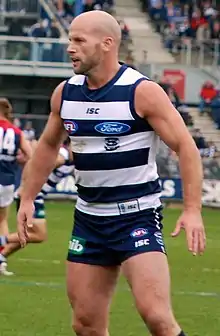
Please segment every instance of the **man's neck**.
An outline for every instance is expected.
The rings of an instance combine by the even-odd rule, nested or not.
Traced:
[[[110,68],[109,66],[108,69],[105,67],[99,67],[93,70],[94,71],[90,74],[88,74],[87,79],[88,87],[91,89],[97,89],[103,86],[109,82],[115,76],[119,70],[121,66],[119,63],[115,63],[117,64],[113,64]]]

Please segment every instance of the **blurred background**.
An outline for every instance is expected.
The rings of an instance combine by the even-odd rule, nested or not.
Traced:
[[[15,113],[14,123],[23,129],[27,138],[32,139],[39,137],[45,125],[50,110],[49,102],[52,91],[61,81],[73,75],[73,71],[66,52],[68,27],[72,19],[82,12],[96,9],[107,11],[117,19],[121,27],[123,37],[120,49],[120,60],[138,70],[158,83],[162,87],[178,110],[190,131],[201,154],[203,162],[205,179],[204,184],[203,203],[214,206],[220,206],[220,10],[220,1],[159,0],[0,0],[0,95],[8,98],[13,105]],[[182,200],[181,185],[177,157],[165,144],[161,143],[158,159],[159,171],[163,188],[163,198],[171,201]],[[54,194],[72,197],[76,192],[69,177],[59,185]]]

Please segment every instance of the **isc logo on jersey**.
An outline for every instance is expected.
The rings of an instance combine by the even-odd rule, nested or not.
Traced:
[[[117,122],[103,122],[105,123],[101,123],[95,126],[95,130],[100,133],[109,135],[113,135],[120,134],[128,132],[131,128],[129,125],[123,123]]]
[[[69,135],[73,135],[78,129],[78,125],[73,121],[69,120],[65,120],[64,122],[64,126]]]
[[[100,110],[100,108],[88,108],[86,112],[86,114],[99,114]]]
[[[135,238],[139,238],[144,236],[148,234],[148,230],[144,228],[139,228],[137,229],[136,229],[133,231],[132,232],[130,235],[131,235],[131,237]]]

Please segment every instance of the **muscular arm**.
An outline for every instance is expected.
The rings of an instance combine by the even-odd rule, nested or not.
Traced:
[[[186,210],[191,209],[201,209],[202,183],[203,174],[201,160],[199,152],[181,117],[174,107],[165,93],[156,83],[144,81],[136,88],[135,104],[138,114],[146,119],[160,137],[170,148],[176,152],[179,158],[179,163],[181,175],[183,183],[184,207]]]
[[[60,146],[66,136],[66,132],[63,126],[59,113],[61,102],[61,97],[64,81],[56,88],[52,96],[51,101],[51,112],[47,123],[45,128],[32,157],[26,166],[24,172],[23,177],[22,200],[34,200],[37,194],[41,189],[42,186],[46,181],[50,173],[53,169],[56,163],[56,160]]]

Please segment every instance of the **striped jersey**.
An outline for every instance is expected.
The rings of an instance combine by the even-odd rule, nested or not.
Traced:
[[[0,119],[0,185],[11,185],[15,184],[15,177],[17,169],[17,164],[16,157],[18,153],[20,147],[21,133],[22,133],[20,129],[16,127],[10,122],[7,120]]]
[[[74,169],[74,166],[72,161],[70,161],[69,152],[65,147],[61,147],[58,154],[63,156],[65,160],[65,164],[59,167],[54,169],[49,176],[47,181],[43,186],[40,192],[37,196],[35,202],[43,198],[49,193],[55,189],[57,184],[64,178],[69,175],[73,173]]]
[[[159,138],[147,121],[139,116],[135,110],[134,101],[135,89],[139,83],[147,78],[137,71],[122,64],[114,78],[101,88],[93,90],[88,89],[86,77],[82,75],[76,75],[65,82],[62,95],[61,116],[65,128],[70,136],[74,157],[76,185],[78,189],[77,209],[89,214],[100,215],[119,215],[159,206],[160,202],[160,187],[155,159],[159,142]]]

